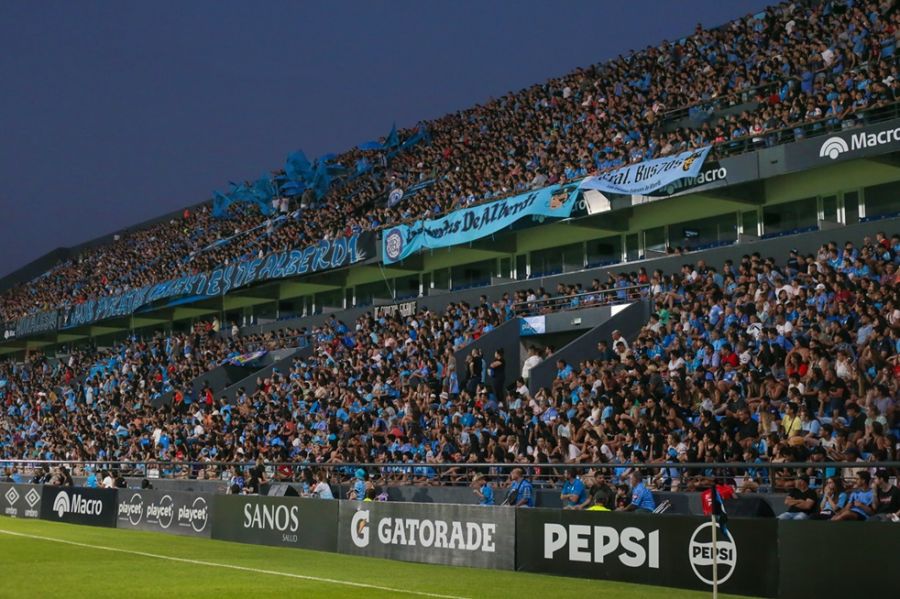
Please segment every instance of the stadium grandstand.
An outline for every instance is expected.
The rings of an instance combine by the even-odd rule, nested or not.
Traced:
[[[118,526],[130,519],[123,486],[201,494],[222,502],[268,494],[395,503],[494,505],[516,515],[511,554],[482,562],[389,551],[375,556],[656,584],[766,596],[837,596],[848,583],[801,562],[783,535],[809,542],[851,533],[886,555],[896,552],[900,517],[900,296],[900,79],[897,56],[900,14],[893,0],[794,1],[571,73],[314,161],[295,151],[270,178],[240,183],[210,200],[97,240],[49,254],[0,280],[0,480],[20,498],[31,483],[49,489],[119,487]],[[685,573],[654,574],[652,541],[641,538],[635,564],[603,565],[602,546],[579,557],[575,529],[594,511],[652,512],[683,536],[676,518],[719,516],[723,504],[733,517],[710,557],[682,549]],[[551,556],[521,550],[521,534],[552,509],[541,525],[556,535],[531,543]],[[247,541],[236,532],[216,533],[226,507],[211,509],[213,537]],[[370,542],[357,526],[347,552],[365,556]],[[334,510],[335,538],[344,525],[344,505]],[[791,571],[816,579],[800,592]],[[694,552],[701,524],[686,531]],[[616,514],[640,529],[640,514]],[[863,588],[886,589],[874,576]]]

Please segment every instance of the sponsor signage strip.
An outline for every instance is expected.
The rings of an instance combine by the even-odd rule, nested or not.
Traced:
[[[117,513],[116,527],[127,528],[193,536],[210,537],[212,528],[211,521],[212,504],[216,496],[173,491],[119,489],[117,497]]]
[[[103,489],[80,487],[57,487],[44,485],[40,511],[41,518],[45,520],[95,526],[116,527],[117,500],[116,502],[117,491],[113,489]]]
[[[222,540],[256,544],[293,547],[335,552],[337,548],[338,501],[287,497],[247,496],[239,495],[223,495],[216,497],[213,507],[213,523],[212,538]]]
[[[839,131],[827,136],[819,136],[784,145],[784,154],[785,172],[792,172],[830,165],[836,162],[884,154],[900,150],[900,121],[895,119],[878,124]]]
[[[516,562],[518,570],[710,591],[713,577],[712,523],[708,519],[686,516],[664,516],[536,509],[516,511]],[[717,546],[719,588],[724,593],[776,597],[778,585],[776,520],[772,519],[733,519],[729,522],[727,538],[719,528]]]
[[[0,514],[12,517],[23,518],[40,518],[40,513],[43,487],[41,485],[0,483]]]
[[[497,569],[515,569],[515,510],[502,507],[441,504],[341,501],[340,509],[338,552],[406,561]]]

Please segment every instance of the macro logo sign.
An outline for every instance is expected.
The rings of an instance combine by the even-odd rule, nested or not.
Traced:
[[[717,570],[719,584],[725,583],[732,575],[736,569],[738,557],[737,545],[729,530],[726,537],[719,536],[716,543],[715,554],[713,550],[712,534],[718,526],[710,521],[697,527],[692,534],[689,544],[689,561],[694,573],[700,580],[709,585],[713,585],[713,568]],[[721,535],[720,529],[716,534]],[[716,564],[714,565],[714,555]]]
[[[864,150],[877,149],[881,147],[900,143],[900,127],[890,127],[883,129],[856,132],[849,136],[849,141],[843,136],[831,136],[824,141],[819,148],[818,157],[835,160],[845,154]]]
[[[840,155],[849,151],[848,143],[841,137],[834,136],[827,139],[821,146],[819,152],[820,159],[826,157],[832,160],[837,159]]]
[[[2,514],[13,517],[38,518],[40,515],[38,505],[41,499],[41,494],[35,487],[27,486],[27,491],[25,485],[19,486],[7,483],[0,483],[0,497],[2,497]]]
[[[117,508],[116,501],[117,491],[109,489],[83,488],[56,488],[44,486],[41,501],[40,515],[42,519],[80,524],[114,527],[116,523]]]
[[[386,235],[384,245],[386,254],[389,260],[395,261],[399,259],[402,254],[404,246],[403,233],[398,229],[393,229]]]
[[[368,547],[369,541],[369,510],[358,510],[353,516],[351,520],[351,539],[355,546],[362,548]]]

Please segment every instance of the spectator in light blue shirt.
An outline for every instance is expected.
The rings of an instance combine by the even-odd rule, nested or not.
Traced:
[[[564,509],[582,509],[588,504],[589,496],[586,488],[575,469],[566,469],[566,481],[563,485],[561,493],[561,498]]]
[[[491,506],[495,505],[494,492],[487,477],[482,475],[475,478],[473,484],[475,494],[479,499],[479,505]]]
[[[850,495],[846,505],[843,510],[832,518],[833,521],[847,520],[856,521],[864,521],[869,519],[875,512],[875,507],[874,492],[871,486],[871,475],[867,470],[862,470],[857,473],[857,479],[856,488]]]
[[[655,501],[652,494],[642,481],[642,475],[638,472],[631,473],[631,502],[628,506],[619,509],[623,511],[633,511],[645,513],[651,513],[656,509]]]
[[[522,468],[514,468],[510,475],[511,483],[504,504],[515,507],[535,507],[535,502],[532,484],[526,479]]]

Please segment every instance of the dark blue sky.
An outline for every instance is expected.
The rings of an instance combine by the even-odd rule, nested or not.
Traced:
[[[407,0],[349,2],[193,0],[189,2],[4,0],[0,5],[0,270],[2,275],[59,246],[72,245],[210,197],[211,190],[225,188],[228,180],[254,178],[282,165],[287,153],[302,148],[310,158],[386,134],[394,120],[402,128],[616,55],[690,33],[697,22],[712,26],[766,6],[763,0],[690,0],[571,1]]]

